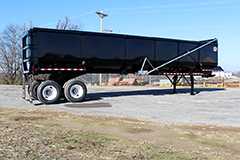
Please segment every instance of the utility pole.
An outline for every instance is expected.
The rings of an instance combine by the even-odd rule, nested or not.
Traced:
[[[101,32],[103,32],[103,18],[108,17],[108,14],[104,14],[102,9],[101,12],[97,11],[99,12],[95,12],[101,19],[101,27],[100,25],[101,29]],[[103,85],[102,84],[102,75],[100,72],[99,77],[99,86]]]
[[[99,12],[95,12],[101,19],[101,32],[103,32],[103,18],[108,17],[108,14],[104,14],[102,9],[101,12],[97,11]]]

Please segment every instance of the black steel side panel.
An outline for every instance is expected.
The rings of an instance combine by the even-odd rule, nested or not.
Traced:
[[[107,68],[116,69],[120,69],[124,64],[125,59],[124,46],[124,38],[118,37],[103,36],[97,35],[92,35],[82,34],[82,41],[83,39],[82,46],[82,58],[86,61],[86,65],[88,68],[95,69],[99,68],[104,69],[109,69]]]
[[[147,57],[150,60],[154,60],[154,40],[139,39],[133,38],[129,38],[127,39],[126,54],[126,59],[132,61],[130,60],[135,60]]]
[[[218,52],[213,50],[214,47],[217,47],[217,45],[218,44],[214,43],[212,44],[211,44],[207,46],[206,46],[200,50],[199,60],[203,65],[204,66],[206,67],[204,68],[213,68],[217,67],[218,59]]]
[[[199,65],[189,56],[191,55],[188,55],[184,57],[180,59],[179,58],[179,63],[178,67],[183,68],[188,68],[188,70],[192,70],[197,66],[195,65]],[[192,42],[188,43],[179,43],[179,52],[180,54],[185,53],[190,50],[199,46],[199,43],[197,42],[193,43]],[[196,51],[192,53],[191,54],[192,57],[198,62],[199,62],[199,50]]]
[[[141,66],[145,57],[147,57],[151,62],[151,63],[155,60],[154,55],[154,40],[148,39],[142,39],[138,37],[129,37],[127,38],[126,39],[126,66],[125,68],[131,72],[132,70],[135,71],[140,70],[138,69],[142,67]]]
[[[178,43],[175,41],[165,41],[161,40],[156,42],[156,61],[168,61],[173,58],[177,56],[178,56]]]
[[[198,43],[180,43],[179,46],[179,53],[186,53],[186,51],[188,51],[199,46]],[[182,58],[178,61],[185,63],[188,62],[194,62],[194,61],[190,56],[186,56]],[[192,57],[198,61],[198,50],[192,53],[191,54]]]
[[[63,62],[67,63],[76,62],[81,60],[81,38],[79,34],[66,34],[68,33],[61,34],[53,32],[54,33],[48,32],[38,32],[36,36],[37,43],[36,48],[37,46],[37,55],[34,55],[39,58],[39,62],[42,63],[54,62],[58,63],[59,62]]]
[[[177,57],[179,53],[178,48],[178,42],[176,41],[159,40],[158,40],[156,42],[156,66],[158,66],[174,58],[175,57]],[[166,69],[170,68],[174,68],[178,63],[178,61],[176,61],[164,67]]]
[[[24,50],[23,56],[23,60],[31,61],[31,65],[38,68],[75,67],[81,68],[83,63],[88,72],[104,72],[109,73],[136,72],[141,69],[141,66],[145,57],[147,57],[155,67],[160,65],[201,45],[206,43],[208,41],[190,41],[171,39],[149,37],[135,36],[116,34],[75,31],[69,31],[50,29],[34,28],[29,31],[32,44],[29,44],[31,51],[31,56],[27,57],[27,50]],[[217,47],[217,41],[211,44],[190,54],[196,60],[194,60],[189,56],[184,57],[167,65],[160,69],[169,72],[192,72],[201,63],[204,68],[216,68],[218,60],[217,56],[218,52],[212,48]],[[23,39],[23,46],[27,46],[26,42],[26,35]],[[146,69],[151,69],[151,67],[146,65]]]

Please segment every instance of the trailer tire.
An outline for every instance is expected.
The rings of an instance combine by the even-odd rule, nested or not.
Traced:
[[[37,89],[37,96],[38,100],[45,104],[51,104],[57,102],[59,100],[61,93],[61,89],[58,83],[54,82],[55,81],[47,80],[49,81],[45,81],[40,84]]]
[[[87,92],[87,89],[84,83],[78,80],[71,80],[67,82],[65,86],[64,84],[64,95],[67,100],[71,102],[79,102],[83,101],[86,96]]]
[[[29,95],[31,90],[32,93],[32,97],[36,100],[38,99],[37,94],[37,89],[41,82],[36,80],[33,82],[32,81],[31,87],[27,88],[29,89]]]

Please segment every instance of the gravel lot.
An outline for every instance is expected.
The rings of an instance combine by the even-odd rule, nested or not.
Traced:
[[[190,88],[185,88],[177,87],[177,94],[172,94],[172,88],[148,87],[125,87],[114,87],[104,86],[100,87],[94,86],[88,86],[88,94],[84,102],[78,103],[72,103],[68,102],[63,99],[57,103],[59,104],[45,105],[35,100],[32,104],[27,101],[22,99],[21,94],[22,90],[22,86],[16,86],[0,85],[0,106],[5,107],[34,108],[40,108],[57,109],[78,114],[100,115],[105,116],[113,116],[128,117],[153,121],[161,124],[170,123],[168,124],[178,123],[195,124],[200,123],[204,123],[208,125],[229,126],[240,127],[240,88],[195,88],[195,95],[190,97]]]

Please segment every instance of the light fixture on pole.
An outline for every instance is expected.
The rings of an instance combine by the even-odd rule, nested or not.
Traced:
[[[108,14],[104,14],[102,9],[101,12],[97,11],[98,12],[94,12],[101,18],[101,32],[103,32],[103,18],[108,17]]]

